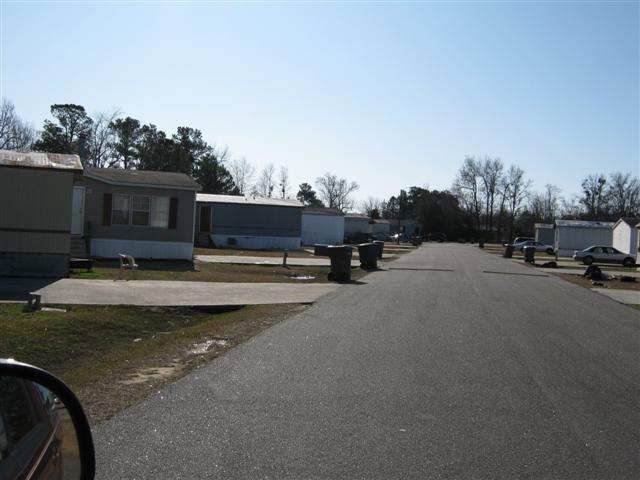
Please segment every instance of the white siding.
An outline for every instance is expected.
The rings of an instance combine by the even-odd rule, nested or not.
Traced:
[[[301,244],[301,237],[295,237],[261,236],[247,236],[229,235],[211,234],[210,236],[215,245],[219,247],[225,247],[229,245],[228,241],[229,237],[235,239],[237,247],[244,249],[256,250],[267,249],[282,249],[295,250],[300,248]]]
[[[301,223],[301,233],[303,245],[326,244],[342,244],[344,239],[345,220],[343,216],[333,215],[327,215],[308,213],[303,213]]]
[[[612,246],[613,238],[613,228],[585,228],[566,226],[556,226],[555,248],[559,256],[568,256],[573,255],[574,251],[581,250],[593,245],[597,245]]]
[[[127,254],[131,255],[135,258],[148,259],[176,259],[191,260],[193,256],[193,243],[185,243],[154,241],[93,238],[91,240],[91,254],[93,257],[106,258],[117,258],[119,253]]]
[[[625,253],[630,254],[635,256],[637,253],[636,248],[638,241],[638,230],[634,227],[629,226],[625,221],[621,221],[613,231],[613,247]]]

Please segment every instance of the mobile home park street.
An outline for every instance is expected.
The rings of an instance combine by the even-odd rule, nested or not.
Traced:
[[[495,256],[468,245],[428,244],[350,285],[328,294],[307,310],[275,326],[94,429],[97,450],[98,478],[381,478],[560,478],[565,479],[640,478],[640,408],[637,403],[640,390],[640,311],[545,273]]]

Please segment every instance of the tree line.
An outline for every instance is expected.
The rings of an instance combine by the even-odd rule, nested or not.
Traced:
[[[343,212],[359,209],[372,218],[415,219],[423,225],[425,233],[444,233],[450,238],[472,238],[501,239],[531,233],[535,222],[550,223],[557,218],[614,221],[623,216],[640,216],[640,180],[631,173],[614,172],[608,175],[600,173],[588,175],[580,183],[580,194],[565,199],[559,187],[549,184],[540,192],[531,191],[532,182],[517,164],[507,166],[498,158],[468,156],[464,160],[450,189],[441,191],[413,186],[383,201],[370,197],[358,205],[352,195],[360,188],[357,183],[328,172],[313,181],[299,184],[295,197],[306,206],[331,208]],[[45,119],[39,132],[18,115],[13,104],[3,98],[0,110],[0,149],[27,150],[78,154],[85,166],[179,172],[191,175],[202,186],[203,192],[289,198],[293,192],[287,167],[268,164],[259,171],[243,157],[233,159],[229,148],[207,143],[199,129],[187,126],[179,126],[170,136],[152,123],[145,123],[116,111],[98,113],[90,116],[83,106],[74,104],[55,104],[50,107],[51,118]]]
[[[258,172],[255,167],[244,158],[232,158],[229,148],[209,144],[198,129],[187,126],[179,126],[174,134],[169,135],[152,123],[145,124],[138,119],[122,115],[117,110],[89,115],[83,105],[73,104],[55,104],[50,107],[51,118],[44,120],[42,128],[39,132],[18,115],[14,106],[10,101],[3,99],[0,109],[0,149],[44,151],[54,153],[77,154],[81,159],[84,166],[178,172],[190,175],[201,185],[204,193],[248,195],[289,198],[292,190],[287,167],[282,165],[278,170],[273,164],[268,164]],[[300,184],[296,197],[304,204],[310,206],[327,206],[344,212],[354,207],[352,195],[358,188],[358,184],[329,173],[315,179],[316,190],[307,182]]]
[[[450,189],[441,191],[414,186],[384,201],[369,197],[360,207],[370,218],[406,219],[411,218],[420,222],[425,233],[439,234],[444,233],[449,239],[473,239],[502,240],[511,239],[515,236],[532,234],[535,223],[552,223],[556,219],[615,221],[622,217],[640,217],[640,179],[631,173],[589,174],[580,183],[580,194],[565,198],[557,186],[548,183],[542,191],[532,191],[532,182],[521,167],[515,164],[507,166],[498,158],[468,156],[464,160]]]

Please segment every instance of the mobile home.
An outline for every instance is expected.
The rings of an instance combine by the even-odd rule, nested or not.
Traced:
[[[554,243],[555,235],[554,224],[536,223],[534,224],[535,236],[535,240],[546,245],[553,245]]]
[[[86,167],[84,172],[83,179],[74,186],[74,198],[85,205],[84,213],[72,232],[75,236],[86,240],[92,257],[117,258],[119,253],[132,255],[136,258],[157,259],[176,259],[189,260],[193,258],[195,198],[200,186],[190,177],[183,173],[99,168]]]
[[[613,231],[613,247],[621,251],[621,252],[635,256],[637,255],[638,241],[638,230],[636,226],[640,221],[640,217],[622,217],[614,224]]]
[[[555,230],[554,249],[559,256],[571,256],[577,250],[582,250],[590,246],[595,245],[612,246],[613,238],[613,227],[614,223],[610,222],[571,220],[556,220],[554,226]]]
[[[201,245],[232,246],[249,249],[298,249],[301,245],[301,221],[303,206],[298,200],[211,194],[198,194],[196,214],[196,242]]]
[[[0,150],[0,234],[0,275],[5,276],[62,277],[68,275],[69,267],[72,223],[72,200],[74,179],[82,173],[82,166],[78,156],[36,152],[20,152]]]
[[[301,236],[303,245],[326,244],[343,244],[345,225],[345,215],[334,209],[324,208],[307,207],[302,211],[301,224]]]

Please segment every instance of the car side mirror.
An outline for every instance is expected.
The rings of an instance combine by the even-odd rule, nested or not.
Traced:
[[[86,416],[78,399],[64,383],[48,372],[33,366],[11,360],[0,359],[0,479],[7,480],[37,479],[74,480],[93,480],[95,473],[95,456],[91,432]]]

